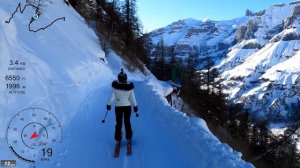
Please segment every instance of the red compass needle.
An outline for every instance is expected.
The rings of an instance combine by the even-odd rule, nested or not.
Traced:
[[[38,133],[37,135],[36,130],[31,136],[30,140],[31,139],[38,138]]]

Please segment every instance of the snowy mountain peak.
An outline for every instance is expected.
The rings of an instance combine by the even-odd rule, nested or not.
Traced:
[[[208,18],[206,18],[201,21],[203,22],[207,22],[212,21]]]
[[[299,72],[300,68],[299,63],[300,51],[300,1],[296,1],[288,4],[279,4],[273,5],[265,10],[255,13],[246,10],[246,16],[228,21],[217,21],[201,22],[198,26],[194,25],[189,27],[179,27],[175,30],[170,26],[161,29],[160,33],[153,32],[149,34],[151,40],[154,45],[157,44],[158,40],[163,38],[168,46],[174,46],[177,57],[186,58],[191,53],[197,53],[198,57],[209,56],[215,58],[215,63],[221,73],[223,85],[227,87],[228,98],[233,102],[242,104],[247,108],[258,116],[275,121],[286,121],[296,114],[294,113],[296,105],[300,106],[300,99]]]
[[[201,23],[202,22],[195,19],[189,18],[187,19],[185,19],[174,22],[171,24],[169,25],[172,26],[179,26],[179,25],[192,27],[197,26],[199,26]]]
[[[296,68],[299,62],[299,24],[298,19],[299,13],[299,3],[294,3],[290,4],[280,4],[274,5],[269,8],[260,16],[252,16],[246,26],[241,26],[237,32],[237,38],[239,42],[231,48],[226,57],[219,66],[222,71],[223,84],[228,86],[228,91],[230,99],[238,103],[244,104],[244,106],[257,114],[258,116],[275,121],[281,121],[291,119],[287,116],[292,116],[294,110],[293,108],[299,99],[299,95],[295,94],[298,87],[295,81],[298,79],[299,68]],[[290,63],[291,69],[286,63]]]

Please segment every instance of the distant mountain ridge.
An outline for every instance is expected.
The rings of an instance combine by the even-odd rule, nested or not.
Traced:
[[[204,21],[200,21],[192,19],[181,20],[173,23],[167,27],[156,30],[150,33],[151,40],[154,45],[158,43],[162,38],[164,42],[164,45],[169,46],[175,45],[175,51],[179,57],[186,57],[189,53],[193,52],[197,52],[201,56],[208,54],[211,56],[216,57],[220,59],[226,55],[226,52],[230,46],[232,46],[235,40],[235,34],[236,30],[235,26],[240,25],[246,24],[248,20],[248,17],[243,17],[228,21],[214,21],[208,20]]]
[[[173,46],[177,57],[187,58],[189,54],[193,52],[197,54],[199,58],[206,56],[214,57],[215,65],[221,73],[222,84],[226,87],[226,92],[232,102],[242,104],[260,118],[267,119],[274,121],[287,121],[290,119],[295,119],[300,116],[300,51],[300,1],[296,1],[288,4],[278,4],[271,6],[267,9],[256,13],[246,10],[246,16],[227,21],[199,21],[191,19],[181,20],[168,26],[149,33],[149,37],[154,47],[162,38],[165,46]]]

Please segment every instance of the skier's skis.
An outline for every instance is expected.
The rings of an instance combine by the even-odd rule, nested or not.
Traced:
[[[119,142],[117,142],[115,148],[114,152],[114,156],[115,158],[119,157],[120,151],[120,147],[121,143]],[[132,146],[131,141],[128,141],[127,144],[127,155],[131,155],[132,153]]]
[[[119,156],[120,150],[120,142],[117,142],[115,147],[114,156],[115,158]]]
[[[132,148],[131,141],[128,141],[127,144],[127,155],[131,155],[132,153]]]

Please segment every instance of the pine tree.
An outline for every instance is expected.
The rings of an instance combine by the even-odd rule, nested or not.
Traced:
[[[179,82],[179,71],[178,62],[176,56],[175,50],[175,46],[174,45],[170,47],[170,54],[171,58],[170,62],[170,66],[171,80],[174,82]]]
[[[140,32],[141,28],[140,30],[141,25],[136,14],[136,0],[125,0],[122,6],[122,12],[124,20],[124,27],[123,25],[125,35],[124,40],[126,46],[127,46],[131,45],[136,38],[141,34]]]
[[[164,80],[165,76],[165,67],[166,63],[165,56],[165,50],[164,41],[162,37],[159,42],[157,44],[153,53],[152,52],[153,59],[151,65],[151,69],[152,71],[158,79],[163,80]]]
[[[89,26],[91,26],[91,21],[94,20],[95,20],[95,16],[97,12],[96,11],[96,5],[95,1],[87,0],[81,0],[77,1],[77,3],[76,10],[85,18]]]
[[[72,8],[77,8],[78,2],[77,4],[77,0],[68,0],[68,1],[71,5],[72,6],[74,7]]]
[[[186,74],[190,79],[194,79],[196,74],[197,67],[199,63],[198,54],[197,52],[191,52],[193,53],[189,53],[187,60],[186,66],[187,74]]]
[[[203,69],[206,71],[202,71],[202,79],[204,84],[205,82],[206,88],[206,93],[208,97],[210,95],[211,81],[214,80],[211,75],[211,69],[214,63],[212,58],[208,56],[205,57],[201,59],[201,60],[203,67]]]

